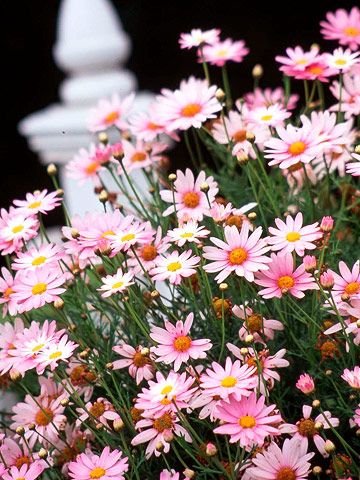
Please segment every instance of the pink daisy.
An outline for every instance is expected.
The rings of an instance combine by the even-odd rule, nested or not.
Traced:
[[[254,341],[257,342],[264,343],[269,340],[273,340],[276,331],[281,331],[285,328],[281,321],[270,319],[266,319],[260,314],[256,313],[249,307],[235,305],[232,309],[233,314],[238,318],[244,320],[243,325],[239,331],[239,336],[240,340],[244,341],[246,337],[250,334],[254,336]]]
[[[203,47],[202,51],[199,51],[199,62],[206,61],[213,65],[220,66],[220,67],[224,66],[226,62],[230,61],[237,62],[242,62],[245,56],[249,53],[249,49],[245,45],[244,40],[234,41],[229,38],[222,41],[218,41],[211,45],[207,45]]]
[[[313,242],[323,237],[323,234],[320,230],[318,222],[303,227],[303,215],[300,211],[294,219],[289,214],[286,218],[285,222],[279,218],[274,219],[278,228],[269,227],[269,232],[273,235],[266,239],[267,243],[272,246],[272,251],[279,251],[283,253],[290,253],[294,251],[300,256],[304,256],[305,250],[312,250],[316,248],[316,246]]]
[[[326,15],[326,21],[321,21],[320,24],[322,28],[321,31],[325,39],[338,41],[342,45],[348,45],[353,50],[358,50],[360,43],[360,11],[358,7],[353,7],[349,13],[343,9],[336,10],[335,13],[329,11]]]
[[[165,319],[165,329],[155,326],[151,328],[150,337],[159,344],[152,348],[152,352],[158,357],[156,361],[168,364],[174,363],[174,371],[177,372],[183,363],[187,363],[190,358],[195,359],[202,359],[206,358],[206,351],[212,348],[212,344],[209,339],[203,339],[193,340],[189,335],[190,330],[193,322],[194,314],[190,313],[184,322],[178,321],[175,326]]]
[[[146,143],[139,139],[133,144],[126,140],[122,141],[123,150],[124,156],[122,161],[126,172],[130,172],[134,170],[154,166],[154,164],[162,159],[162,153],[168,148],[167,144],[159,142]],[[122,174],[122,167],[119,165],[118,173]]]
[[[101,296],[105,298],[117,293],[125,291],[129,286],[134,284],[133,277],[134,279],[134,274],[131,272],[123,272],[121,268],[119,267],[115,275],[108,275],[101,279],[103,283],[100,288],[96,289],[101,292],[102,292]]]
[[[49,194],[46,189],[42,191],[36,191],[33,193],[26,193],[26,200],[14,200],[13,202],[16,207],[18,207],[18,210],[28,215],[35,215],[39,213],[45,214],[60,205],[62,200],[58,197],[58,192],[50,192]]]
[[[0,216],[0,250],[2,255],[6,255],[20,250],[27,241],[37,236],[39,227],[39,223],[36,217],[31,216],[12,207],[10,207],[9,212],[4,209],[1,209]]]
[[[160,281],[169,280],[170,283],[176,285],[180,284],[183,278],[187,278],[196,273],[196,267],[199,265],[200,257],[192,255],[192,250],[188,250],[180,254],[179,254],[178,250],[164,256],[158,258],[156,262],[156,266],[149,271],[153,281]]]
[[[162,231],[161,227],[158,227],[157,232],[153,231],[152,235],[148,239],[148,243],[143,243],[135,247],[137,258],[135,256],[132,250],[128,251],[129,258],[128,261],[128,266],[133,268],[133,270],[136,274],[143,273],[144,268],[147,272],[156,266],[157,260],[161,258],[160,255],[164,253],[168,250],[169,246],[168,239],[166,238],[162,238]]]
[[[258,272],[256,275],[255,283],[266,288],[262,289],[258,293],[266,299],[275,297],[280,298],[286,293],[289,293],[297,298],[304,298],[304,291],[318,289],[318,287],[311,275],[305,271],[305,266],[302,264],[294,270],[294,261],[291,253],[279,254],[271,254],[271,262],[267,271],[263,272]]]
[[[109,99],[103,99],[99,100],[97,107],[92,109],[90,112],[88,122],[88,127],[91,132],[96,132],[108,129],[113,126],[123,130],[128,128],[128,124],[125,117],[128,115],[133,103],[135,96],[133,92],[122,100],[116,93]]]
[[[3,267],[2,266],[1,271],[2,276],[0,276],[0,291],[1,295],[0,300],[0,305],[2,304],[3,306],[2,313],[4,317],[8,311],[10,315],[15,315],[17,311],[17,302],[13,296],[14,291],[13,289],[14,283],[14,279],[10,271]]]
[[[128,471],[128,457],[122,457],[123,453],[118,450],[112,450],[108,447],[105,447],[100,455],[95,455],[90,450],[77,456],[76,460],[69,464],[69,475],[72,479],[79,480],[91,480],[95,479],[102,480],[125,480],[124,473]]]
[[[50,344],[45,348],[42,349],[36,357],[35,362],[37,365],[36,370],[38,374],[42,374],[48,366],[52,372],[58,365],[58,361],[63,361],[67,362],[69,358],[73,355],[74,350],[79,346],[75,343],[69,340],[67,335],[63,335],[59,341],[59,342]]]
[[[295,385],[297,389],[298,389],[303,393],[307,395],[312,394],[315,390],[315,384],[314,380],[309,374],[305,373],[305,374],[300,375]]]
[[[167,470],[163,470],[160,474],[159,480],[180,480],[180,474],[174,470],[172,469],[171,471]]]
[[[210,205],[214,202],[216,194],[218,193],[218,187],[212,176],[206,178],[206,173],[203,171],[200,172],[196,179],[190,169],[186,169],[185,174],[179,170],[176,171],[177,178],[174,183],[174,192],[171,190],[161,190],[160,194],[162,201],[173,204],[163,212],[163,216],[167,216],[175,212],[180,221],[195,220],[201,221],[204,215],[209,215]],[[201,191],[201,184],[206,183],[209,187],[207,194]]]
[[[244,99],[249,110],[258,107],[268,107],[272,105],[278,104],[284,108],[288,110],[293,110],[296,106],[299,97],[297,94],[293,94],[288,98],[286,106],[285,103],[285,94],[283,88],[278,87],[273,90],[269,88],[261,89],[262,88],[257,88],[252,92],[247,93],[244,95]]]
[[[219,283],[223,282],[233,271],[236,275],[245,277],[250,282],[254,281],[254,272],[269,269],[267,264],[272,261],[264,255],[271,248],[266,245],[265,240],[260,238],[262,233],[262,227],[258,227],[249,237],[249,223],[244,223],[241,228],[240,233],[235,225],[231,226],[225,226],[224,230],[225,242],[212,236],[210,239],[217,247],[208,246],[204,247],[204,258],[215,261],[204,266],[204,270],[211,273],[220,272],[215,278]]]
[[[178,129],[182,130],[186,130],[191,127],[200,128],[206,120],[216,117],[216,113],[221,110],[221,105],[215,97],[216,86],[209,87],[206,80],[199,80],[191,77],[187,80],[183,80],[180,84],[179,90],[171,91],[167,89],[162,89],[161,95],[157,97],[156,112],[156,120],[161,124],[165,125],[166,129],[170,131]]]
[[[266,450],[259,453],[252,459],[252,463],[256,466],[250,467],[245,471],[249,473],[251,480],[262,480],[266,478],[268,480],[307,480],[310,472],[311,465],[309,461],[314,455],[314,453],[307,453],[307,447],[295,439],[285,439],[282,449],[273,441]]]
[[[350,422],[350,426],[356,426],[360,427],[360,404],[359,402],[358,408],[355,410],[354,415]]]
[[[104,145],[96,146],[95,144],[91,144],[88,150],[81,148],[78,153],[73,158],[66,166],[67,176],[76,180],[78,180],[80,185],[84,184],[86,181],[91,180],[96,184],[100,184],[99,179],[99,173],[104,170],[104,165],[110,161],[111,161],[113,152],[110,146],[102,146]]]
[[[112,422],[120,418],[119,414],[115,410],[114,406],[105,398],[100,397],[95,401],[86,403],[84,408],[80,407],[76,409],[78,414],[78,417],[76,421],[76,425],[79,426],[84,422],[89,421],[104,424],[102,425],[109,426],[108,421]]]
[[[332,68],[337,70],[341,72],[347,72],[354,65],[359,62],[358,55],[359,57],[359,52],[352,53],[350,49],[345,50],[341,47],[337,48],[332,54],[325,54],[325,58],[328,65]]]
[[[166,237],[168,241],[176,243],[180,247],[184,246],[186,242],[199,244],[201,239],[206,238],[210,231],[203,226],[199,226],[197,222],[193,220],[190,220],[184,223],[179,227],[172,230],[168,230]]]
[[[353,153],[352,156],[358,162],[353,162],[346,165],[346,173],[347,173],[353,176],[360,176],[360,154]]]
[[[204,31],[200,29],[192,29],[190,33],[181,33],[179,41],[180,47],[183,49],[190,49],[194,47],[200,47],[206,44],[213,44],[219,41],[220,29],[212,29]]]
[[[164,126],[160,124],[155,122],[155,105],[150,105],[148,112],[139,112],[131,116],[129,120],[129,128],[131,132],[137,139],[142,140],[146,142],[150,142],[158,138],[159,135],[164,133],[168,134]],[[174,135],[173,133],[170,133],[170,137]]]
[[[339,102],[335,105],[332,106],[330,110],[337,112],[340,110],[345,113],[345,118],[348,119],[353,115],[358,115],[360,112],[360,75],[350,72],[344,74],[343,81],[343,85],[341,89],[338,81],[334,81],[332,85],[330,86],[330,90],[334,96]],[[341,103],[340,105],[340,90],[341,92]]]
[[[304,72],[307,67],[317,61],[319,57],[319,47],[312,47],[310,51],[305,52],[299,45],[294,48],[287,48],[286,51],[287,57],[283,56],[275,56],[276,61],[282,64],[280,70],[286,75],[295,77]]]
[[[16,466],[11,466],[9,470],[1,476],[2,480],[34,480],[40,476],[44,470],[44,466],[42,462],[35,462],[30,465],[24,464],[19,468]]]
[[[112,249],[112,257],[121,251],[126,251],[137,244],[147,244],[153,236],[153,230],[148,222],[134,221],[133,216],[127,216],[119,227],[113,232],[107,232],[104,237],[110,241],[110,246]]]
[[[281,417],[276,411],[276,405],[265,406],[265,396],[260,396],[257,401],[256,394],[252,393],[249,397],[238,400],[233,396],[226,401],[222,401],[217,408],[217,418],[222,421],[222,425],[214,429],[214,433],[230,435],[230,443],[234,443],[239,442],[240,446],[248,450],[255,446],[263,446],[266,436],[271,436],[280,435],[280,430],[271,424],[276,424],[282,421]]]
[[[129,367],[129,374],[136,379],[136,383],[140,384],[143,379],[150,380],[154,375],[154,367],[152,363],[153,358],[148,349],[145,349],[140,345],[135,348],[127,344],[122,344],[112,348],[117,354],[125,358],[112,362],[114,370],[125,368]]]
[[[263,126],[272,127],[282,126],[284,124],[284,120],[290,117],[291,113],[285,110],[279,104],[275,104],[275,105],[256,107],[249,111],[246,115],[246,120],[248,121],[251,131],[251,125]]]
[[[2,375],[11,369],[13,362],[13,357],[9,354],[14,348],[14,342],[19,334],[24,330],[24,326],[23,322],[21,318],[15,318],[12,323],[6,322],[0,325],[0,375]]]
[[[349,386],[357,390],[360,390],[360,366],[355,366],[353,370],[345,369],[342,374],[341,377],[343,380],[347,382]]]
[[[64,256],[63,249],[59,246],[51,243],[49,244],[42,244],[39,248],[33,247],[24,252],[18,252],[17,256],[11,266],[15,270],[35,270],[40,268],[46,265],[53,265],[54,268],[58,267],[58,263]]]
[[[332,293],[336,302],[340,302],[343,295],[345,295],[351,300],[356,299],[360,299],[360,262],[358,259],[354,264],[351,270],[349,268],[343,261],[339,261],[339,267],[340,275],[332,270],[328,270],[333,276],[335,281],[333,286]]]

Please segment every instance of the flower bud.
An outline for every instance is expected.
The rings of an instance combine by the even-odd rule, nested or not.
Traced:
[[[155,299],[159,297],[160,295],[160,294],[157,290],[153,290],[150,295],[151,295],[152,298]]]
[[[101,132],[98,134],[98,138],[99,142],[103,144],[103,145],[107,145],[109,141],[109,140],[108,136],[106,132]]]
[[[63,309],[65,301],[60,298],[58,299],[53,302],[53,306],[58,310],[59,310]]]
[[[329,454],[334,452],[336,449],[336,447],[334,443],[330,440],[326,440],[324,446],[324,448],[325,452]]]
[[[110,362],[105,365],[105,366],[107,370],[113,370],[114,366],[113,363]]]
[[[319,408],[321,404],[319,400],[318,399],[314,399],[316,400],[313,400],[312,405],[313,408]]]
[[[355,153],[359,154],[360,152],[360,145],[357,145],[354,150]]]
[[[320,283],[322,287],[326,290],[331,290],[334,285],[334,278],[331,272],[329,271],[327,271],[320,275]]]
[[[39,458],[42,459],[46,459],[48,456],[48,451],[46,450],[47,449],[41,448],[38,453]]]
[[[254,221],[257,217],[257,216],[256,212],[251,212],[247,215],[250,221]]]
[[[246,140],[250,142],[250,143],[254,143],[256,138],[254,133],[250,131],[247,131],[246,134]]]
[[[22,426],[18,426],[16,429],[16,433],[21,436],[24,435],[25,431],[25,428]]]
[[[174,438],[174,436],[172,432],[170,431],[167,432],[165,431],[164,430],[163,437],[166,442],[172,442]]]
[[[146,347],[142,348],[140,352],[142,356],[143,355],[144,356],[149,355],[150,351],[150,349]]]
[[[218,88],[215,93],[215,96],[217,100],[221,103],[225,100],[226,96],[225,92],[220,88]]]
[[[56,175],[58,170],[57,169],[56,165],[54,163],[50,163],[52,164],[49,164],[47,168],[47,172],[49,176],[54,176]]]
[[[75,228],[71,228],[71,235],[73,239],[77,239],[80,235],[79,231]]]
[[[322,422],[318,421],[316,422],[315,422],[314,426],[315,430],[320,431],[318,430],[322,430],[324,426]]]
[[[18,371],[14,369],[11,369],[9,374],[10,378],[13,382],[16,382],[22,379],[22,374]]]
[[[320,228],[322,232],[330,232],[333,228],[334,224],[334,220],[333,217],[329,216],[324,216],[321,221]]]
[[[238,164],[240,165],[244,165],[248,163],[249,159],[248,155],[243,151],[240,151],[236,156]]]
[[[359,318],[356,322],[357,329],[358,328],[360,328],[360,320]]]
[[[254,78],[261,78],[263,74],[263,69],[262,65],[258,64],[257,64],[253,67],[252,72],[253,79]]]
[[[113,420],[113,429],[117,432],[121,430],[124,426],[124,423],[122,419],[120,418]]]
[[[171,173],[170,175],[169,173],[168,180],[171,182],[175,182],[177,178],[177,175],[173,173]]]
[[[108,198],[108,193],[107,191],[103,189],[98,196],[99,201],[104,204],[107,202],[109,197]]]
[[[314,271],[315,271],[317,265],[317,261],[315,256],[310,255],[306,255],[303,259],[303,262],[305,269],[306,272],[310,273]]]
[[[36,425],[34,423],[30,423],[28,426],[28,430],[32,431],[36,430]]]
[[[313,378],[308,374],[301,374],[299,378],[296,383],[296,388],[297,388],[303,393],[307,395],[308,395],[314,392],[315,388],[315,384]]]
[[[220,283],[219,287],[220,291],[226,291],[228,288],[228,284],[226,283]]]
[[[240,352],[242,356],[246,356],[249,352],[248,348],[246,347],[242,347],[240,350]]]
[[[202,182],[200,186],[200,190],[205,193],[207,193],[208,192],[210,188],[208,183],[206,182]]]
[[[186,468],[183,472],[184,476],[190,479],[194,478],[195,474],[196,473],[192,470],[188,468]]]
[[[206,455],[211,457],[216,455],[218,450],[217,451],[217,447],[212,443],[210,442],[206,444]]]
[[[69,405],[70,401],[69,398],[63,398],[60,402],[61,405],[65,407],[68,405]]]
[[[312,470],[312,473],[315,475],[320,475],[322,472],[322,468],[319,466],[314,466]]]
[[[325,375],[329,376],[333,374],[331,373],[333,373],[331,369],[327,369],[325,372]]]
[[[245,339],[245,343],[252,343],[254,340],[254,336],[250,334],[246,336]]]

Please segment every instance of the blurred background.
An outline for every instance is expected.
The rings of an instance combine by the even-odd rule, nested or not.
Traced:
[[[275,55],[283,53],[286,47],[299,44],[308,49],[312,43],[317,43],[330,50],[336,45],[322,40],[319,30],[319,21],[325,17],[325,13],[340,8],[351,9],[355,1],[314,1],[290,2],[274,1],[270,2],[235,0],[174,0],[170,1],[112,0],[113,5],[119,14],[125,31],[129,34],[132,41],[132,55],[125,66],[137,76],[139,89],[157,92],[163,87],[175,88],[181,79],[193,74],[202,75],[201,66],[196,63],[195,52],[180,50],[178,46],[179,34],[196,27],[204,29],[218,27],[222,29],[222,36],[245,40],[251,52],[242,64],[229,64],[229,72],[235,97],[252,88],[251,69],[257,62],[264,66],[263,86],[275,86],[281,84],[281,78],[274,60]],[[2,130],[0,140],[1,171],[0,176],[0,206],[7,208],[13,199],[23,197],[26,192],[44,188],[53,188],[44,168],[40,163],[36,155],[28,148],[26,140],[17,131],[17,123],[28,114],[41,109],[58,100],[58,87],[65,75],[55,65],[52,55],[52,49],[56,36],[56,23],[60,0],[19,0],[0,3],[0,16],[2,23],[0,34],[3,55],[2,82]],[[183,163],[183,151],[176,149],[174,155],[177,165]],[[54,213],[50,218],[50,223],[56,224],[59,220]],[[217,81],[216,71],[214,66],[212,78]]]

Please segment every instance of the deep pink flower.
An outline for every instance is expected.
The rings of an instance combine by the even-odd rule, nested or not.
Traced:
[[[303,393],[307,395],[311,394],[315,389],[315,385],[314,380],[310,375],[305,373],[305,374],[300,375],[300,376],[297,381],[295,386]]]
[[[125,480],[124,473],[128,471],[128,457],[122,457],[123,453],[119,450],[113,450],[111,451],[109,447],[105,447],[100,455],[95,455],[90,451],[80,454],[74,461],[69,464],[69,476],[75,480],[91,480],[95,479],[102,480]]]
[[[30,465],[24,464],[19,468],[16,466],[11,466],[8,471],[1,476],[2,480],[34,480],[40,476],[44,470],[44,466],[42,462],[36,461]]]

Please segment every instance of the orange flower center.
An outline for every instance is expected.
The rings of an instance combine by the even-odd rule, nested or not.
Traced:
[[[32,290],[32,294],[35,295],[41,294],[45,292],[46,292],[47,288],[47,284],[42,282],[40,282],[33,286]]]
[[[255,427],[256,423],[255,417],[247,415],[246,416],[242,416],[238,421],[239,425],[243,428],[251,428]]]
[[[32,265],[34,266],[38,266],[42,264],[46,261],[46,257],[42,256],[40,256],[36,258],[32,261]]]
[[[146,245],[142,248],[141,253],[141,255],[144,260],[147,261],[151,261],[155,259],[158,253],[156,247],[152,245]]]
[[[360,285],[358,282],[350,282],[345,288],[345,292],[350,295],[359,293]]]
[[[293,156],[296,156],[301,154],[305,151],[306,147],[306,146],[305,142],[301,141],[295,141],[297,142],[293,142],[289,147],[288,152],[289,153]]]
[[[236,248],[230,252],[229,256],[229,260],[231,264],[237,265],[241,265],[248,257],[248,254],[246,250],[240,247]]]
[[[35,416],[35,421],[36,425],[41,426],[46,426],[53,420],[54,416],[53,411],[49,408],[42,408],[44,409],[38,411]]]
[[[119,112],[115,111],[113,111],[108,114],[108,116],[107,114],[104,120],[106,124],[111,124],[115,122],[115,121],[119,119]]]
[[[316,434],[315,423],[312,419],[302,419],[299,423],[298,428],[298,432],[304,437],[312,437]]]
[[[297,477],[294,471],[291,467],[283,467],[277,472],[276,479],[277,480],[296,480]]]
[[[167,270],[171,272],[174,272],[182,268],[182,266],[180,262],[172,262],[167,266]]]
[[[194,103],[190,103],[183,107],[180,114],[186,117],[193,117],[201,111],[201,106],[198,104]]]
[[[89,411],[93,417],[98,418],[105,412],[105,406],[103,402],[95,402],[89,410]]]
[[[15,234],[20,233],[24,228],[24,226],[23,225],[19,225],[17,226],[16,226],[12,228],[12,232]]]
[[[301,237],[301,235],[297,232],[292,231],[294,232],[289,232],[286,236],[286,240],[290,242],[294,242],[298,241]]]
[[[184,205],[188,208],[195,208],[199,205],[200,201],[200,198],[198,193],[196,192],[188,192],[183,195],[183,200],[182,198]]]
[[[14,292],[12,288],[10,287],[8,287],[4,292],[4,297],[8,297]]]
[[[25,456],[21,456],[16,459],[14,465],[19,469],[24,465],[28,465],[28,467],[31,463],[31,459],[27,456],[23,455]]]
[[[100,467],[97,467],[92,470],[91,469],[90,475],[89,475],[91,479],[99,479],[102,477],[106,474],[106,470]]]
[[[308,72],[315,75],[319,75],[323,73],[324,69],[324,68],[319,65],[312,65],[307,68],[307,70]]]
[[[28,208],[32,209],[39,208],[37,207],[41,206],[41,201],[36,201],[28,205]]]
[[[93,161],[88,164],[85,169],[86,173],[90,175],[97,171],[100,166],[97,162]]]
[[[173,426],[173,423],[171,415],[169,413],[165,413],[160,417],[155,420],[153,424],[153,427],[160,433],[164,432],[164,430],[169,429]]]
[[[243,130],[238,130],[238,131],[234,133],[232,139],[233,137],[234,142],[242,142],[246,140],[246,130],[242,129]]]
[[[353,37],[359,35],[360,31],[358,28],[351,26],[347,27],[342,31],[347,35]]]
[[[234,387],[237,383],[237,379],[235,377],[231,376],[226,376],[221,382],[221,386],[225,387],[226,388],[230,388]]]
[[[176,350],[180,352],[184,352],[188,350],[190,347],[192,342],[190,337],[188,336],[180,336],[176,338],[173,345],[175,349]]]
[[[260,331],[263,327],[263,317],[259,314],[253,314],[249,316],[248,315],[246,322],[247,327],[250,332],[252,333]]]
[[[240,229],[243,223],[243,217],[239,215],[230,215],[227,219],[225,223],[225,224],[230,226],[234,225],[239,229]]]
[[[140,162],[144,161],[147,157],[146,153],[142,152],[138,151],[140,152],[136,152],[132,155],[131,160],[132,162],[137,163],[135,162]]]
[[[290,276],[286,275],[280,277],[277,282],[280,289],[289,289],[293,287],[295,283],[294,279]]]
[[[141,368],[150,363],[150,361],[148,357],[146,356],[141,354],[141,352],[136,352],[133,358],[133,363],[135,367],[140,368]]]

